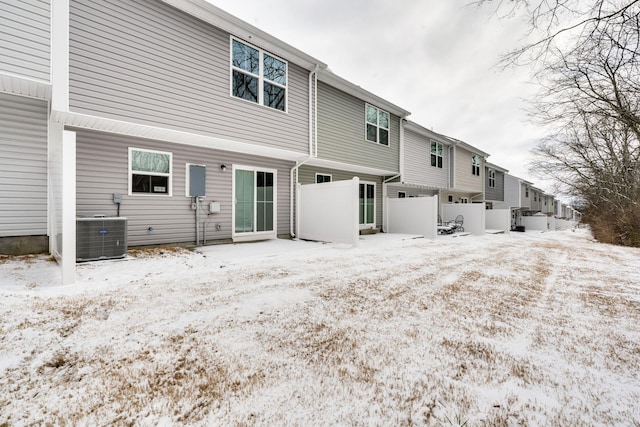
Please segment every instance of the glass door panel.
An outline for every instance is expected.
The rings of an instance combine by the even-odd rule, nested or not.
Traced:
[[[235,185],[236,189],[235,230],[237,232],[250,232],[254,231],[254,171],[236,170],[236,174],[235,177],[236,181]]]
[[[267,172],[257,172],[256,179],[256,187],[257,227],[257,231],[273,231],[273,219],[274,202],[273,198],[274,194],[273,188],[274,184],[274,178],[273,173]]]
[[[359,221],[360,225],[375,225],[375,184],[360,183],[359,186]]]

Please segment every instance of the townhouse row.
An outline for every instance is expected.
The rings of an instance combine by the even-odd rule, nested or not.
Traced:
[[[0,0],[0,253],[51,252],[62,264],[63,282],[73,282],[76,253],[76,220],[80,217],[127,217],[126,236],[129,246],[217,240],[243,241],[297,236],[300,229],[300,186],[356,180],[355,204],[358,229],[383,230],[386,199],[438,195],[440,216],[445,205],[483,203],[490,207],[514,209],[513,224],[519,224],[519,216],[536,210],[551,215],[569,216],[553,198],[486,162],[488,154],[466,143],[429,130],[408,120],[409,112],[332,73],[326,64],[202,0],[112,0],[104,3],[91,0]]]

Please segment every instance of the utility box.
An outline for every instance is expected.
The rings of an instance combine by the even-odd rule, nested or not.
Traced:
[[[189,192],[188,196],[193,197],[206,197],[206,166],[202,165],[189,164]]]
[[[220,213],[220,202],[211,202],[209,206],[209,213]]]

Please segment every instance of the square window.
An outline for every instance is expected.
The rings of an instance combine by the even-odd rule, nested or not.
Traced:
[[[172,154],[171,153],[142,149],[129,148],[129,177],[130,183],[129,194],[148,194],[171,195]]]
[[[287,105],[287,63],[262,50],[232,38],[231,47],[231,92],[232,96],[272,108],[281,111],[286,111]]]

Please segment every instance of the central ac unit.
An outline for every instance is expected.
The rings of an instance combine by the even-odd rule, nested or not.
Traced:
[[[85,218],[77,218],[76,223],[76,261],[86,261],[121,258],[125,257],[127,253],[127,219],[123,217],[89,217]]]

